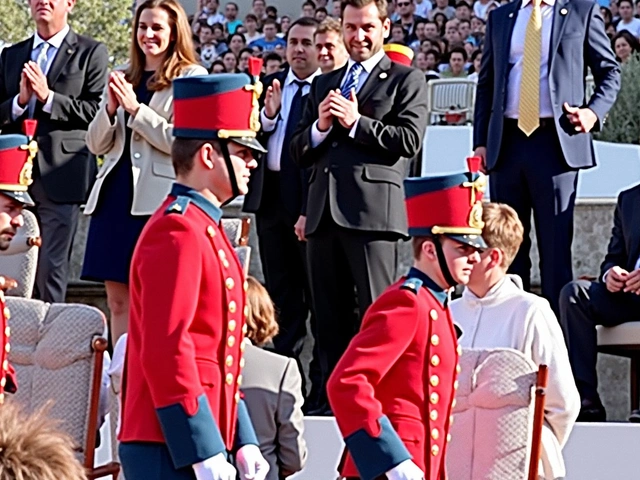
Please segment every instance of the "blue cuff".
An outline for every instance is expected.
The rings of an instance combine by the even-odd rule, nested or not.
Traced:
[[[227,451],[218,426],[211,411],[209,403],[206,396],[203,394],[198,397],[198,409],[195,415],[189,416],[181,404],[175,404],[160,408],[156,410],[170,455],[176,469],[182,468],[203,461],[220,453]]]
[[[345,438],[346,445],[355,463],[362,480],[373,480],[384,474],[392,468],[404,461],[412,458],[402,441],[386,416],[381,416],[378,421],[381,427],[381,431],[379,437],[372,437],[363,429],[359,430]]]
[[[252,444],[258,446],[259,444],[245,401],[241,400],[238,405],[237,414],[237,419],[236,436],[234,448],[236,450],[246,445]]]

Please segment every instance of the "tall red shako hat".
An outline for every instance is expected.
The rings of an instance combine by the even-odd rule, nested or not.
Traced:
[[[400,64],[407,66],[411,66],[414,56],[414,51],[409,47],[405,45],[393,43],[384,44],[383,48],[389,58],[393,61]]]
[[[0,193],[10,197],[27,206],[33,206],[34,203],[27,190],[32,181],[33,162],[39,149],[34,139],[37,126],[37,120],[30,119],[24,121],[23,126],[24,135],[14,134],[0,135]]]
[[[465,243],[477,248],[487,248],[481,235],[484,224],[482,220],[482,199],[487,183],[487,177],[480,172],[481,158],[477,157],[468,157],[467,162],[469,171],[464,173],[433,177],[407,178],[404,183],[405,189],[405,198],[409,227],[409,234],[413,236],[423,236],[444,235],[462,243]]]

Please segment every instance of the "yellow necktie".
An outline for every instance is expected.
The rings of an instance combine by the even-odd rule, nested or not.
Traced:
[[[540,76],[542,31],[541,8],[541,0],[532,0],[533,10],[527,26],[524,49],[522,74],[520,88],[519,114],[518,127],[529,137],[539,126]]]

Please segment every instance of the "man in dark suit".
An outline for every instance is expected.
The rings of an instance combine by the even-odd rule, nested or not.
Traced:
[[[298,359],[307,335],[306,325],[311,303],[308,281],[304,231],[307,191],[307,173],[293,162],[288,148],[294,129],[300,119],[313,79],[320,74],[314,40],[314,35],[318,25],[313,18],[303,17],[294,22],[288,30],[286,54],[289,68],[265,78],[265,89],[261,99],[261,121],[262,127],[261,142],[268,147],[268,153],[252,176],[244,205],[244,211],[255,212],[261,260],[267,289],[277,308],[280,332],[274,339],[275,352]]]
[[[39,149],[33,172],[34,181],[29,191],[35,202],[35,212],[39,221],[43,243],[41,247],[36,282],[36,295],[47,302],[64,302],[69,273],[68,265],[73,238],[77,225],[80,204],[84,202],[96,172],[95,160],[86,147],[85,138],[88,125],[96,113],[106,80],[108,57],[106,48],[103,44],[75,33],[68,27],[67,16],[75,4],[75,0],[58,1],[30,0],[31,13],[36,25],[36,34],[25,41],[4,49],[0,56],[0,128],[3,133],[19,133],[25,118],[34,118],[38,121],[37,138]]]
[[[527,290],[530,285],[530,217],[533,208],[541,261],[542,292],[557,313],[559,290],[572,279],[571,245],[573,234],[573,215],[579,170],[596,166],[591,132],[601,127],[608,111],[614,102],[620,85],[620,70],[610,46],[597,3],[586,0],[516,0],[491,12],[487,24],[484,49],[477,90],[474,120],[474,142],[475,154],[482,157],[490,177],[490,200],[508,204],[516,210],[525,228],[524,241],[510,271],[520,275]],[[597,85],[591,98],[585,98],[585,77],[589,67]]]
[[[383,43],[390,30],[386,0],[346,0],[343,4],[342,25],[345,42],[350,58],[345,67],[318,77],[313,83],[304,115],[291,141],[291,152],[300,166],[311,170],[305,231],[313,302],[317,321],[316,338],[319,344],[320,364],[325,382],[360,325],[355,312],[354,286],[357,291],[360,317],[374,300],[395,280],[398,257],[397,242],[408,233],[403,201],[403,180],[407,171],[408,161],[420,150],[427,123],[426,83],[423,75],[417,70],[392,62],[383,51]]]
[[[613,229],[606,256],[601,266],[600,276],[597,281],[578,280],[567,284],[560,293],[560,319],[568,349],[572,369],[581,398],[582,405],[578,421],[606,421],[606,413],[598,394],[596,366],[597,354],[597,325],[611,326],[638,320],[640,313],[640,212],[640,186],[636,186],[620,193],[615,212]],[[640,413],[636,409],[632,414],[631,421],[640,422]]]

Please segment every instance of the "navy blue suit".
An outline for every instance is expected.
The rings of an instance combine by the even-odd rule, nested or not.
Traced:
[[[518,129],[516,121],[504,119],[510,68],[509,59],[513,29],[522,4],[522,0],[516,0],[491,12],[487,24],[482,63],[479,75],[474,120],[474,147],[487,147],[486,165],[490,173],[491,200],[507,203],[516,210],[525,227],[525,240],[510,270],[522,277],[528,288],[531,263],[529,257],[530,244],[529,237],[531,212],[533,208],[541,260],[542,293],[556,310],[560,289],[572,279],[571,248],[573,232],[573,217],[578,170],[596,165],[591,133],[576,133],[563,112],[563,104],[589,108],[599,117],[594,129],[600,128],[608,111],[615,101],[620,84],[620,70],[610,46],[598,4],[590,0],[557,0],[554,7],[549,60],[549,88],[554,118],[541,121],[541,126],[528,138]],[[591,98],[585,98],[585,79],[588,67],[591,71],[597,88]]]

